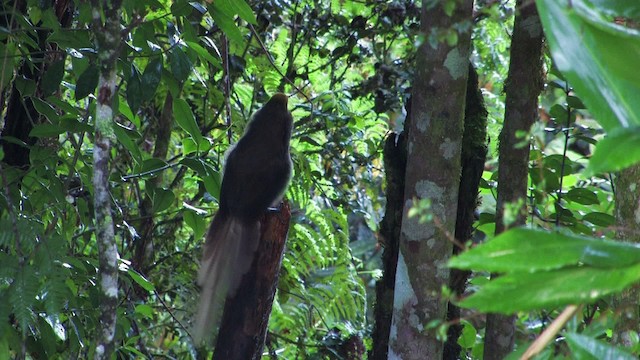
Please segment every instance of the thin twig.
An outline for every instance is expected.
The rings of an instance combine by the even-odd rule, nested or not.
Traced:
[[[547,344],[551,342],[564,326],[582,307],[582,305],[568,305],[563,311],[550,325],[529,347],[526,351],[520,358],[520,360],[527,360],[540,353],[545,348]]]

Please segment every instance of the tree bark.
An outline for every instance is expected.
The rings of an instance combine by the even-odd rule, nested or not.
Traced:
[[[261,237],[254,261],[250,270],[243,278],[236,294],[232,297],[227,299],[214,353],[211,359],[235,360],[260,359],[265,340],[269,318],[277,287],[278,281],[291,214],[289,203],[284,203],[279,213],[267,213],[261,221]]]
[[[516,134],[521,131],[528,132],[537,117],[538,98],[543,86],[542,61],[542,48],[543,32],[534,2],[523,0],[517,0],[516,5],[517,10],[511,44],[509,73],[505,87],[506,97],[504,125],[499,138],[499,157],[498,192],[496,216],[496,235],[504,231],[509,227],[526,224],[527,212],[526,202],[529,161],[529,147],[515,147],[522,139],[517,138]],[[515,331],[515,317],[489,313],[487,317],[487,325],[485,335],[484,358],[488,360],[503,358],[513,350]],[[505,219],[504,209],[507,204],[518,204],[520,209],[517,213],[515,219]]]
[[[153,204],[150,198],[147,196],[141,199],[140,210],[141,219],[139,229],[140,238],[135,241],[133,250],[132,267],[143,275],[146,275],[147,265],[152,262],[154,251],[153,240],[156,227],[155,221],[153,215]],[[170,91],[167,91],[162,109],[157,123],[153,128],[155,135],[153,158],[166,160],[168,152],[171,133],[171,127],[173,120],[173,98]],[[147,186],[156,188],[161,186],[163,181],[163,172],[159,172],[157,175],[149,179]],[[142,298],[146,297],[147,292],[136,286],[136,293]]]
[[[618,230],[617,234],[619,238],[625,241],[635,243],[640,243],[640,220],[638,216],[640,213],[640,163],[621,171],[615,178],[615,202],[616,206],[615,211]],[[613,339],[614,343],[622,346],[629,347],[634,346],[634,335],[640,332],[640,308],[637,301],[640,297],[640,288],[637,284],[625,290],[614,298],[614,310],[620,314],[613,333]]]
[[[478,193],[480,180],[483,173],[487,150],[486,137],[487,113],[481,91],[478,87],[478,76],[474,67],[470,64],[467,86],[461,161],[462,170],[460,179],[458,203],[455,232],[455,239],[463,244],[470,240],[473,232],[474,213],[478,204]],[[448,330],[444,349],[443,360],[456,360],[460,358],[461,347],[458,343],[463,327],[459,322],[461,315],[460,308],[449,302],[447,318],[452,324]],[[465,290],[470,271],[456,269],[452,269],[449,287],[455,295],[461,296]],[[457,254],[463,249],[454,245],[453,254]]]
[[[404,175],[406,171],[406,137],[404,132],[399,134],[392,133],[387,137],[384,148],[384,164],[386,179],[386,202],[385,215],[380,226],[380,236],[382,245],[384,249],[382,257],[383,267],[383,277],[376,282],[376,302],[374,310],[375,325],[372,337],[373,347],[369,359],[374,360],[386,360],[388,356],[388,344],[393,312],[393,305],[396,271],[399,248],[400,234],[404,197]]]
[[[96,0],[92,1],[92,29],[97,40],[97,46],[99,50],[100,68],[95,119],[95,128],[93,152],[94,167],[93,172],[93,192],[95,217],[96,237],[99,253],[99,262],[98,275],[102,300],[100,305],[101,310],[94,359],[110,359],[115,349],[114,341],[116,327],[118,292],[118,253],[115,238],[109,187],[111,141],[115,140],[113,125],[115,111],[112,107],[114,98],[117,94],[116,81],[116,64],[121,44],[120,30],[120,1],[105,2],[103,7]],[[104,13],[104,24],[102,19]]]
[[[460,164],[465,96],[468,73],[471,21],[473,0],[455,1],[455,9],[443,8],[444,2],[422,4],[421,29],[426,38],[417,53],[417,65],[412,98],[412,114],[408,133],[404,204],[394,296],[393,315],[389,341],[389,359],[437,359],[442,357],[443,345],[429,325],[446,320],[446,303],[439,297],[442,286],[449,284],[449,271],[445,264],[452,252],[452,240],[450,236],[454,233],[461,168]],[[434,221],[429,223],[420,223],[417,216],[410,219],[407,215],[415,200],[430,199],[432,203],[431,210]]]

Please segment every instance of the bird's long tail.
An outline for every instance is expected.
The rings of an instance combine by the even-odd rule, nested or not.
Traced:
[[[200,301],[193,334],[196,344],[210,343],[217,337],[217,330],[222,317],[226,299],[236,293],[243,275],[250,269],[260,238],[260,221],[247,222],[235,217],[218,214],[213,220],[207,235],[204,247],[204,252],[198,276],[198,284],[201,288]]]

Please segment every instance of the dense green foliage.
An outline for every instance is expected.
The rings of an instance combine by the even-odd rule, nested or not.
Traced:
[[[386,133],[402,128],[412,75],[420,12],[414,1],[252,1],[232,0],[204,2],[138,0],[123,2],[123,41],[118,66],[117,122],[111,130],[118,142],[112,152],[111,189],[121,272],[117,336],[119,358],[163,356],[188,359],[196,354],[189,332],[197,298],[195,282],[203,235],[216,208],[225,153],[242,132],[252,113],[276,91],[292,94],[289,104],[295,120],[292,148],[295,174],[286,196],[294,211],[278,293],[270,321],[266,350],[283,358],[341,358],[348,344],[361,341],[370,349],[373,283],[379,275],[379,251],[375,236],[383,207],[383,171],[380,153]],[[486,245],[514,251],[501,268],[489,247],[453,260],[452,265],[478,270],[471,282],[471,290],[481,289],[465,303],[480,310],[519,311],[520,349],[567,304],[588,301],[581,318],[569,324],[566,341],[557,342],[558,353],[600,358],[602,354],[623,354],[606,344],[616,318],[606,296],[637,280],[637,247],[577,236],[614,237],[611,176],[600,173],[617,170],[638,160],[636,141],[640,102],[626,101],[628,94],[640,94],[638,72],[628,66],[638,53],[638,6],[631,0],[616,8],[606,9],[607,1],[572,1],[574,8],[548,0],[539,3],[549,40],[548,85],[541,99],[540,122],[523,137],[523,146],[531,146],[529,209],[531,228],[553,229],[561,225],[568,233],[517,230]],[[93,125],[99,72],[89,2],[61,10],[44,1],[3,1],[0,40],[3,146],[0,150],[0,300],[0,349],[0,358],[15,357],[23,351],[41,358],[89,358],[92,352],[100,309],[97,285],[97,256],[91,196]],[[494,235],[496,141],[505,107],[502,85],[507,73],[509,35],[514,11],[512,3],[487,5],[481,2],[477,12],[472,60],[477,67],[489,112],[490,151],[484,176],[477,234]],[[481,355],[482,327],[471,318],[461,320],[465,327],[459,342],[470,358]],[[13,95],[26,110],[31,140],[7,134],[6,128],[18,111],[9,105]],[[12,166],[17,153],[3,150],[8,143],[28,151],[23,166]],[[531,302],[517,302],[503,294],[512,275],[520,287],[508,288]],[[583,29],[589,25],[589,42],[555,36]],[[510,272],[500,283],[488,282],[488,271]],[[590,146],[602,138],[603,129],[609,133],[589,162]],[[610,20],[619,15],[631,21],[625,27]],[[603,44],[607,44],[607,59],[594,52]],[[595,89],[615,95],[605,103]],[[602,75],[596,84],[586,83],[594,73]],[[605,277],[596,290],[592,278]],[[435,40],[447,40],[447,34],[439,34]],[[612,151],[630,156],[612,157]],[[586,16],[596,10],[600,18]],[[628,351],[638,354],[640,345]]]

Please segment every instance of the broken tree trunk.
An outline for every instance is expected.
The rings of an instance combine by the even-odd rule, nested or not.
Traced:
[[[291,213],[289,204],[285,202],[278,213],[271,212],[266,214],[261,220],[261,239],[251,269],[242,279],[239,289],[234,296],[227,299],[214,353],[212,359],[235,360],[260,359],[267,331],[268,322],[277,287],[278,279],[290,222]]]

